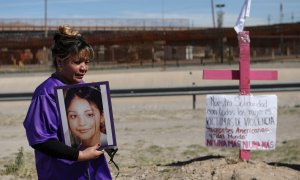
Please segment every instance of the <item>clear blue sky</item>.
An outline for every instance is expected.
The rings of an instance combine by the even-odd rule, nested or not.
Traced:
[[[211,27],[213,26],[212,19],[211,0],[47,0],[48,2],[47,14],[48,18],[132,18],[136,19],[141,18],[184,18],[189,19],[191,26]],[[283,22],[300,22],[300,0],[252,0],[250,17],[246,20],[246,26],[251,25],[272,24],[280,22],[280,4],[282,1],[283,7]],[[44,18],[44,0],[0,0],[0,18]],[[225,4],[225,7],[221,9],[224,11],[224,21],[223,25],[227,27],[233,27],[236,21],[242,6],[244,0],[214,0],[214,4]],[[220,10],[216,8],[215,13]]]

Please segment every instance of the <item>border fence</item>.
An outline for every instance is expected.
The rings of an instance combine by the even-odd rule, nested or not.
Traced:
[[[190,20],[188,19],[173,18],[173,19],[168,18],[166,19],[157,19],[153,18],[145,19],[141,18],[141,19],[111,18],[107,18],[103,19],[95,18],[83,19],[85,18],[64,19],[60,19],[48,18],[47,20],[39,18],[25,19],[8,18],[6,19],[0,19],[0,31],[30,31],[28,30],[37,31],[55,31],[59,25],[70,25],[77,28],[76,29],[85,31],[90,30],[90,31],[97,30],[153,30],[176,29],[188,29],[191,25]]]
[[[52,37],[58,25],[65,24],[69,24],[80,30],[86,39],[93,47],[95,51],[95,58],[90,68],[107,68],[156,67],[215,64],[220,63],[237,63],[239,59],[239,51],[237,44],[236,34],[232,28],[207,28],[191,27],[188,19],[48,19],[46,23],[44,19],[0,19],[0,72],[31,71],[42,71],[51,69],[52,62],[51,53]],[[267,26],[261,26],[247,27],[250,32],[251,46],[251,62],[300,60],[300,23],[292,23],[290,24],[278,24]]]

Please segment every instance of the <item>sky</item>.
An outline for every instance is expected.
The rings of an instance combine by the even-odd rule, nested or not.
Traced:
[[[226,6],[222,8],[214,8],[215,14],[215,26],[217,26],[217,14],[220,10],[224,13],[223,20],[223,27],[234,27],[236,21],[241,10],[244,0],[47,0],[47,18],[65,18],[69,19],[74,18],[107,18],[120,19],[124,18],[133,19],[149,19],[187,19],[191,27],[213,27],[213,23],[211,2],[213,1],[214,5],[221,4]],[[295,22],[300,22],[300,0],[252,0],[250,13],[250,17],[247,18],[245,26],[273,24],[282,22],[286,23]],[[0,19],[15,18],[37,18],[44,19],[45,15],[45,4],[46,0],[0,0]],[[280,5],[282,2],[282,12],[283,16],[281,16]]]

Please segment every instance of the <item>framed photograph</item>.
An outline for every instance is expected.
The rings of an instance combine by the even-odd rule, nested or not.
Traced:
[[[81,148],[93,146],[100,143],[100,149],[108,149],[117,147],[114,125],[112,108],[109,85],[109,82],[105,81],[104,82],[86,83],[73,85],[61,86],[55,88],[58,107],[61,118],[62,135],[64,139],[64,143],[69,146],[77,148]]]

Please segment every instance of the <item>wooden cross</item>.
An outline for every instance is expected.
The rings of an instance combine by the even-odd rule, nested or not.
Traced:
[[[240,51],[240,55],[239,70],[203,70],[203,79],[212,80],[239,80],[239,89],[240,95],[249,95],[250,93],[250,80],[276,80],[278,79],[278,75],[277,71],[262,71],[256,70],[250,71],[250,41],[249,32],[247,31],[243,31],[238,34],[239,45]],[[240,158],[243,160],[250,160],[250,150],[240,150]]]

